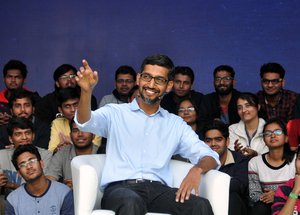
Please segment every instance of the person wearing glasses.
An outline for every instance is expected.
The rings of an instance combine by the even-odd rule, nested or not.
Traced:
[[[230,138],[230,143],[228,147],[232,150],[239,152],[248,157],[252,157],[268,152],[268,147],[267,147],[261,134],[263,130],[263,127],[265,123],[264,119],[259,117],[260,115],[259,113],[260,107],[257,96],[251,93],[242,93],[238,96],[237,105],[238,113],[241,119],[238,123],[233,124],[229,126]]]
[[[120,104],[109,104],[91,112],[90,101],[93,89],[98,81],[98,73],[90,68],[86,60],[83,60],[83,66],[77,74],[76,80],[82,89],[78,109],[75,115],[75,122],[80,130],[93,133],[107,138],[106,159],[100,186],[104,191],[101,208],[113,210],[119,215],[138,215],[153,212],[188,215],[199,214],[208,215],[213,214],[209,201],[198,196],[198,187],[201,180],[201,175],[212,169],[218,168],[220,163],[217,153],[212,150],[202,141],[198,137],[191,127],[185,123],[181,117],[171,114],[160,106],[160,102],[164,94],[172,89],[173,83],[171,79],[171,73],[174,68],[172,60],[166,55],[158,54],[145,58],[141,66],[141,72],[137,76],[137,83],[139,87],[139,96],[130,103]],[[171,158],[175,153],[190,160],[194,165],[183,181],[179,189],[171,188],[172,178],[169,166]],[[193,189],[197,195],[190,194]]]
[[[193,83],[194,81],[194,74],[193,70],[189,67],[185,66],[176,66],[173,72],[173,80],[174,84],[173,86],[173,90],[164,96],[161,102],[161,107],[167,110],[171,113],[177,114],[177,110],[178,104],[182,99],[188,98],[192,99],[195,101],[195,105],[199,108],[202,100],[203,94],[199,92],[192,90]]]
[[[278,187],[291,179],[295,177],[295,153],[291,151],[288,142],[287,132],[285,123],[281,120],[277,118],[269,119],[264,126],[262,136],[263,134],[264,141],[269,149],[269,152],[252,158],[249,162],[248,169],[249,186],[250,208],[250,215],[267,215],[271,214],[271,206],[274,202],[274,193]]]
[[[261,108],[262,113],[266,120],[276,117],[282,120],[286,123],[291,119],[293,119],[295,114],[295,109],[299,109],[300,107],[296,107],[297,93],[289,90],[283,89],[285,82],[285,69],[280,64],[276,63],[266,63],[261,66],[260,70],[260,74],[262,90],[256,93],[257,94]]]
[[[115,73],[115,88],[112,93],[113,94],[106,95],[102,98],[99,104],[99,108],[102,107],[107,104],[112,103],[118,104],[127,103],[129,98],[129,94],[131,90],[136,84],[136,73],[134,69],[130,66],[124,65],[118,68]]]
[[[203,126],[209,122],[215,119],[219,119],[224,123],[228,125],[234,124],[239,122],[240,118],[237,111],[237,105],[236,107],[237,98],[240,92],[234,89],[235,81],[235,71],[231,66],[227,65],[220,65],[214,69],[213,78],[214,76],[214,82],[215,92],[205,95],[202,100],[199,111],[199,117],[200,129],[202,130]]]
[[[31,144],[23,145],[16,148],[12,156],[12,163],[20,176],[22,176],[26,182],[17,189],[8,195],[5,207],[5,215],[11,215],[48,214],[74,215],[74,206],[73,193],[71,189],[65,185],[55,181],[48,180],[43,173],[44,163],[37,148]]]
[[[24,183],[24,179],[19,175],[18,175],[16,170],[14,166],[12,165],[11,160],[12,155],[14,151],[18,146],[28,144],[32,144],[35,135],[34,130],[33,123],[29,119],[22,117],[12,117],[8,124],[7,130],[10,142],[14,145],[14,148],[0,150],[0,169],[3,171],[0,174],[0,187],[4,187],[5,195],[6,195],[17,188],[23,183]],[[41,155],[45,165],[45,169],[48,168],[48,164],[51,158],[52,153],[42,148],[37,147],[37,148]]]
[[[54,71],[53,78],[55,82],[54,85],[55,89],[53,92],[49,93],[40,99],[36,104],[36,111],[35,113],[37,117],[38,117],[45,122],[49,124],[49,126],[50,126],[52,122],[56,117],[56,116],[59,112],[58,107],[59,104],[58,99],[59,90],[64,89],[69,87],[74,88],[79,88],[77,85],[75,80],[77,69],[73,66],[69,64],[63,64],[60,66]],[[91,105],[91,106],[94,111],[97,107],[97,101],[95,96],[92,96]]]

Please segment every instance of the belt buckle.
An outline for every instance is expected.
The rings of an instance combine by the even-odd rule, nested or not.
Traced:
[[[136,178],[135,183],[141,183],[145,182],[145,180],[141,178],[137,179]]]

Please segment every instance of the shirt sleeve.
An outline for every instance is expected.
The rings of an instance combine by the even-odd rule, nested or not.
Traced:
[[[48,150],[53,152],[59,143],[60,142],[59,137],[59,133],[60,131],[55,120],[53,120],[51,127],[50,139],[49,143]]]
[[[53,176],[56,180],[59,180],[61,176],[62,178],[62,173],[63,159],[62,154],[63,150],[61,151],[59,151],[53,155],[49,163],[47,170],[45,174],[49,176]]]
[[[5,215],[15,215],[15,212],[13,206],[9,203],[10,202],[6,200],[5,203]]]
[[[60,214],[63,215],[74,215],[74,205],[73,192],[71,189],[65,197],[61,208]]]

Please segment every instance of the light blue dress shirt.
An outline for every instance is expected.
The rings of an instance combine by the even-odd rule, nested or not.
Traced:
[[[135,98],[131,103],[127,104],[109,104],[92,112],[90,120],[82,124],[77,122],[77,112],[75,116],[75,121],[80,130],[87,131],[103,137],[107,137],[106,155],[106,160],[102,174],[101,187],[103,188],[107,185],[112,182],[130,179],[138,179],[140,178],[159,181],[171,186],[173,180],[169,164],[172,155],[179,154],[183,157],[188,158],[195,165],[199,160],[205,156],[212,156],[220,166],[219,155],[212,150],[203,142],[199,139],[197,135],[183,119],[167,111],[160,107],[157,112],[151,115],[146,114],[139,106]]]

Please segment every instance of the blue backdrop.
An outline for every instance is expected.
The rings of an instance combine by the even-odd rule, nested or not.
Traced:
[[[169,55],[176,65],[184,65],[192,67],[196,74],[194,89],[206,93],[213,91],[212,72],[217,65],[228,64],[236,69],[237,89],[243,91],[256,91],[260,89],[259,70],[261,64],[272,61],[281,63],[287,71],[285,88],[300,92],[300,79],[298,69],[300,65],[299,57],[300,49],[300,15],[300,1],[296,0],[277,1],[271,0],[232,0],[216,1],[192,0],[188,1],[178,0],[153,0],[149,1],[139,0],[116,1],[112,0],[55,1],[38,0],[26,1],[15,0],[13,1],[0,1],[0,21],[1,25],[0,44],[0,68],[10,59],[19,59],[26,63],[30,72],[27,81],[27,86],[43,95],[53,90],[53,82],[52,75],[55,68],[64,63],[69,63],[79,68],[82,59],[86,58],[94,69],[100,71],[100,82],[95,89],[95,94],[98,99],[112,91],[115,71],[119,65],[126,64],[133,66],[137,71],[143,59],[148,55],[156,53],[163,53]],[[4,87],[2,83],[0,88]]]

